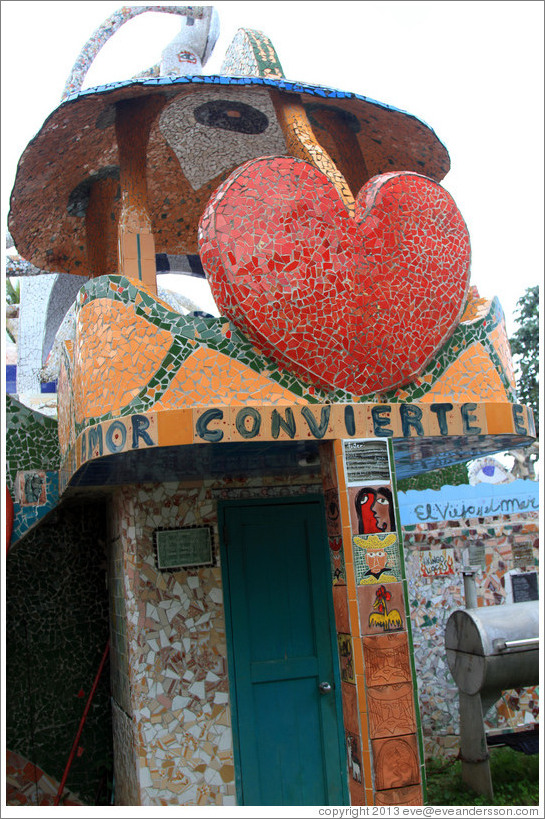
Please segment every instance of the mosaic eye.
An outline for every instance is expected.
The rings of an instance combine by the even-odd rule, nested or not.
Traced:
[[[192,64],[197,64],[197,58],[191,51],[183,51],[179,52],[178,57],[178,61],[182,63],[182,62],[186,62]]]
[[[266,115],[252,106],[237,101],[223,100],[213,100],[194,109],[194,116],[198,124],[246,134],[261,134],[267,129],[269,121]]]

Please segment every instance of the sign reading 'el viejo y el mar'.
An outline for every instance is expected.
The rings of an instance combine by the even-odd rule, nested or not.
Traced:
[[[453,403],[444,401],[436,403],[390,404],[369,403],[349,404],[295,404],[287,406],[213,406],[137,414],[94,424],[83,431],[65,460],[63,472],[70,474],[86,462],[99,457],[158,446],[175,446],[205,443],[373,438],[403,439],[433,437],[500,435],[536,437],[532,410],[520,404],[498,403]]]

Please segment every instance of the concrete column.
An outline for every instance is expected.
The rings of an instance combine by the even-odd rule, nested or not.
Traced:
[[[57,274],[45,274],[36,276],[21,278],[21,288],[19,322],[17,369],[17,394],[40,394],[41,390],[42,347],[46,328],[47,310],[50,294],[57,279]]]

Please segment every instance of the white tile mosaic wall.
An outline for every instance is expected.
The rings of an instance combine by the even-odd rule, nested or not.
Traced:
[[[199,189],[226,168],[235,168],[252,157],[284,154],[286,150],[285,142],[268,90],[259,88],[241,90],[227,87],[221,89],[220,101],[217,90],[199,89],[199,95],[178,96],[160,113],[159,128],[177,157],[183,172],[195,191]],[[212,127],[198,122],[194,114],[197,107],[205,109],[206,103],[225,103],[229,113],[229,103],[234,108],[238,103],[250,117],[258,115],[263,118],[264,131],[243,133],[238,130],[228,130],[224,127]],[[241,112],[234,110],[235,120],[242,119]],[[207,161],[197,162],[197,157],[205,157]]]
[[[421,716],[426,756],[449,756],[458,754],[458,690],[447,665],[444,644],[445,627],[450,614],[459,607],[465,607],[462,578],[463,554],[469,545],[481,546],[483,566],[476,576],[478,606],[499,605],[506,603],[505,574],[519,562],[517,558],[525,544],[528,555],[523,569],[537,572],[538,548],[538,512],[525,514],[420,524],[404,528],[404,545]],[[511,731],[538,720],[538,689],[531,687],[517,692],[503,692],[502,698],[487,712],[485,720],[488,731]],[[420,555],[430,549],[452,554],[454,575],[428,578],[422,576]]]
[[[138,783],[136,795],[131,782],[120,784],[126,804],[157,805],[236,805],[235,778],[228,686],[227,653],[215,498],[299,494],[317,489],[312,480],[306,487],[290,485],[290,480],[278,478],[260,482],[222,483],[208,481],[198,486],[170,483],[116,488],[110,508],[110,587],[114,602],[112,614],[112,670],[113,696],[119,700],[125,699],[124,675],[128,678],[130,701],[113,706],[118,718],[114,720],[115,744],[123,759],[116,762],[116,777],[127,779],[130,762],[119,749],[131,748],[124,735],[132,720]],[[154,529],[211,525],[219,565],[186,571],[157,571],[153,535]],[[122,634],[124,609],[126,635]]]
[[[20,295],[22,308],[20,312],[19,325],[17,373],[17,394],[35,394],[40,392],[42,362],[41,358],[47,313],[47,306],[50,294],[57,276],[50,274],[45,274],[38,276],[22,278]]]
[[[136,750],[138,759],[139,799],[141,805],[228,804],[234,796],[234,772],[228,698],[225,632],[219,567],[177,572],[159,572],[156,567],[153,533],[156,528],[215,523],[215,505],[205,487],[181,489],[176,485],[165,485],[117,490],[113,510],[113,528],[120,532],[123,557],[123,592],[125,597],[127,654]]]

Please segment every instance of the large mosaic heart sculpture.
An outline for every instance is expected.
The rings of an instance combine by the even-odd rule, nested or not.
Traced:
[[[325,389],[339,388],[360,396],[405,384],[416,377],[454,330],[462,312],[469,282],[470,248],[467,227],[451,196],[436,182],[414,173],[402,172],[375,176],[359,191],[353,218],[328,178],[309,163],[289,157],[267,157],[247,162],[231,174],[210,199],[199,226],[200,255],[218,308],[267,355],[301,378]]]

